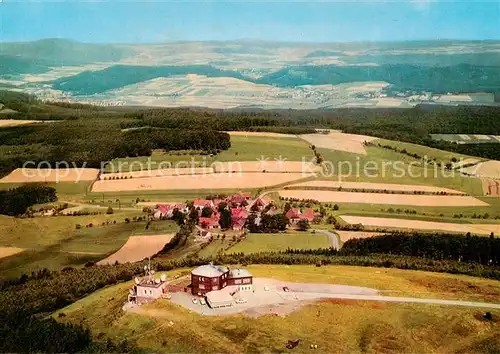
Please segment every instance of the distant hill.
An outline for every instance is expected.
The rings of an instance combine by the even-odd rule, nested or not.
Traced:
[[[47,65],[41,64],[36,60],[31,60],[5,55],[0,55],[0,77],[7,78],[14,77],[20,74],[37,74],[44,73],[50,70],[50,69]]]
[[[0,43],[0,56],[14,57],[17,59],[35,63],[39,65],[51,66],[78,65],[90,64],[98,62],[104,62],[117,61],[135,54],[131,48],[123,46],[107,44],[87,44],[68,40],[56,39],[47,39],[31,42],[20,42]]]
[[[343,54],[343,52],[330,51],[317,50],[310,53],[303,57],[306,58],[324,57],[335,56],[342,56]]]
[[[243,75],[235,71],[218,69],[208,65],[170,66],[138,66],[114,65],[103,70],[97,71],[86,71],[70,77],[61,78],[53,82],[53,88],[59,90],[70,92],[76,95],[90,95],[100,93],[125,86],[161,77],[192,74],[203,75],[210,77],[230,77],[244,80],[248,80]]]
[[[435,93],[458,92],[500,92],[500,66],[477,66],[465,64],[443,67],[426,67],[404,64],[396,65],[366,66],[337,66],[333,65],[288,67],[262,77],[255,82],[259,83],[289,87],[305,85],[339,84],[353,82],[382,81],[391,83],[395,89],[431,91]]]

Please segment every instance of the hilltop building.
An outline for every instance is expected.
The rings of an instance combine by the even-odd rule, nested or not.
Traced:
[[[247,269],[231,269],[225,266],[218,266],[211,263],[195,268],[191,273],[191,291],[193,295],[204,296],[211,292],[221,290],[230,287],[234,287],[233,291],[249,291],[253,290],[253,276]]]

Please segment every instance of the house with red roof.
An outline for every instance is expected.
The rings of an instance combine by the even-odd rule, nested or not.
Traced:
[[[173,211],[170,204],[158,204],[153,212],[153,217],[158,220],[170,217]]]
[[[198,222],[199,226],[205,229],[209,229],[218,228],[219,226],[219,220],[220,216],[218,213],[214,213],[211,217],[200,217]]]
[[[232,221],[232,225],[233,229],[239,230],[243,229],[249,214],[247,210],[244,208],[232,208],[231,211]]]
[[[299,221],[302,220],[306,220],[311,223],[314,219],[314,215],[315,216],[314,212],[312,209],[308,209],[302,212],[299,208],[291,208],[286,214],[286,215],[289,219],[291,224],[295,224]]]
[[[262,211],[266,206],[272,202],[272,201],[269,197],[263,196],[265,197],[259,197],[257,198],[252,202],[250,204],[249,210],[253,210],[257,209],[258,211]]]
[[[214,206],[213,202],[212,200],[208,200],[196,199],[193,202],[193,206],[198,209],[202,209],[205,207],[213,208]]]

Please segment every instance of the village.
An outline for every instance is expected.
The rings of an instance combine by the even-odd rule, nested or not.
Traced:
[[[315,218],[319,215],[309,208],[305,209],[291,208],[282,211],[271,198],[265,195],[252,198],[251,193],[241,192],[224,198],[204,199],[195,199],[192,204],[186,203],[158,204],[152,212],[154,218],[158,220],[171,219],[176,220],[180,217],[184,217],[190,213],[193,209],[197,211],[197,226],[202,237],[210,237],[214,229],[243,231],[246,228],[259,227],[266,216],[273,216],[282,215],[286,217],[282,219],[283,226],[296,226],[300,223],[312,223]]]

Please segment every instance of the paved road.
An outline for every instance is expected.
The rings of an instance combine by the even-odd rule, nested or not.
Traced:
[[[331,246],[333,248],[336,250],[338,250],[340,249],[339,240],[337,235],[331,232],[326,230],[314,229],[313,231],[325,234],[329,237]]]
[[[315,298],[319,297],[341,299],[363,300],[370,301],[395,302],[396,303],[415,303],[439,305],[473,307],[477,308],[500,309],[500,304],[478,302],[454,300],[429,299],[423,298],[396,297],[377,295],[368,295],[346,294],[326,294],[317,294],[309,293],[308,295]]]

